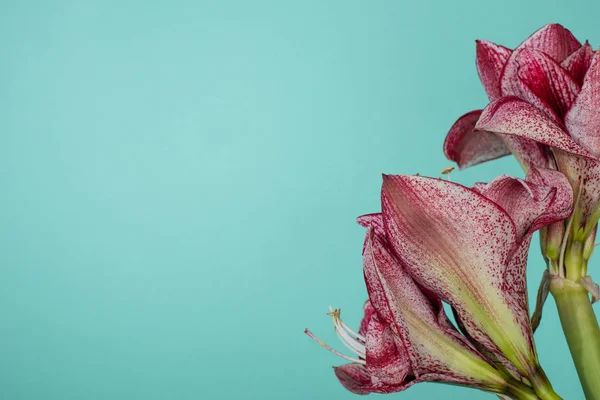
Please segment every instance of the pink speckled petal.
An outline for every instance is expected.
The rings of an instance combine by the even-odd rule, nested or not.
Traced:
[[[507,62],[500,79],[501,92],[503,96],[514,95],[521,96],[521,90],[520,83],[518,79],[518,65],[516,58],[521,49],[532,49],[544,52],[554,60],[560,63],[571,54],[581,47],[581,43],[574,37],[570,31],[558,24],[548,24],[537,31],[517,47]]]
[[[456,162],[461,169],[510,154],[510,151],[505,144],[501,137],[493,133],[482,131],[473,131],[482,110],[474,110],[460,117],[451,128],[446,137],[444,144],[444,152],[448,159]]]
[[[573,192],[568,180],[563,174],[557,171],[532,167],[529,171],[526,180],[504,176],[497,178],[481,190],[482,195],[497,203],[510,215],[517,228],[517,238],[520,243],[519,248],[511,257],[504,274],[503,290],[513,310],[520,320],[528,320],[528,309],[526,275],[527,256],[532,233],[541,227],[566,218],[571,214],[573,207]]]
[[[518,303],[506,297],[503,288],[506,267],[519,244],[515,225],[507,213],[494,202],[472,190],[451,182],[431,178],[408,176],[385,176],[382,192],[382,207],[387,237],[395,252],[415,280],[455,307],[470,335],[492,352],[499,352],[500,348],[511,348],[513,353],[510,359],[520,371],[527,373],[528,362],[534,358],[528,314],[522,310],[517,311]]]
[[[572,107],[568,112],[565,118],[565,123],[573,138],[584,147],[597,157],[600,157],[600,51],[597,51],[586,74],[582,88],[580,93]]]
[[[592,154],[575,142],[566,132],[539,109],[525,101],[513,96],[508,96],[491,103],[484,110],[478,121],[475,129],[494,132],[501,134],[511,135],[536,142],[575,154],[593,158]]]
[[[408,357],[407,350],[399,339],[387,323],[380,322],[376,316],[372,316],[367,329],[366,336],[366,368],[372,375],[377,377],[379,382],[390,385],[402,385],[411,370],[411,366]]]
[[[476,43],[476,66],[481,81],[488,96],[491,101],[495,100],[501,97],[500,84],[500,79],[502,71],[512,52],[512,50],[485,40],[478,40]]]
[[[374,213],[370,214],[367,214],[357,217],[357,223],[362,226],[366,228],[373,227],[378,235],[385,235],[385,232],[383,222],[383,218],[381,213]]]
[[[579,92],[579,86],[566,70],[562,68],[559,64],[543,52],[530,49],[524,49],[518,53],[516,60],[519,65],[518,74],[520,80],[523,85],[523,98],[544,111],[556,122],[560,123],[561,119],[573,103]]]
[[[345,388],[349,391],[356,394],[363,395],[374,393],[385,394],[399,392],[403,391],[418,383],[425,382],[438,382],[447,383],[447,377],[443,375],[433,373],[429,374],[424,374],[417,378],[413,376],[409,377],[400,385],[395,386],[383,384],[377,380],[377,378],[372,376],[368,370],[362,364],[348,364],[338,367],[334,367],[334,371],[338,379]]]
[[[586,40],[586,43],[562,62],[561,65],[571,76],[577,83],[581,87],[583,83],[585,75],[590,66],[594,53],[592,48]]]
[[[558,221],[563,220],[572,214],[574,197],[573,189],[567,177],[562,173],[552,169],[536,168],[532,168],[527,175],[526,180],[530,186],[535,185],[550,187],[556,190],[552,200],[545,209],[541,212],[528,229],[527,234],[531,234],[542,227]]]
[[[389,385],[381,382],[368,371],[366,367],[361,364],[348,364],[333,368],[336,376],[342,385],[349,391],[356,394],[363,395],[374,393],[386,394],[403,391],[420,382],[443,382],[444,378],[436,374],[431,374],[423,375],[417,380],[413,375],[407,379],[400,385]]]
[[[369,300],[367,300],[364,305],[363,309],[364,315],[362,320],[361,321],[359,329],[359,333],[364,336],[366,334],[369,322],[371,321],[371,317],[377,312]]]
[[[565,175],[555,170],[531,167],[525,180],[504,175],[493,180],[479,192],[484,196],[498,204],[504,211],[508,213],[515,224],[517,232],[517,241],[521,241],[527,235],[531,234],[540,228],[553,222],[563,220],[571,214],[573,201],[573,191]]]
[[[385,239],[375,233],[374,229],[370,228],[367,234],[363,259],[365,278],[370,300],[382,321],[389,325],[408,351],[408,358],[414,375],[417,379],[424,375],[432,373],[440,374],[445,382],[474,386],[490,386],[495,384],[482,377],[493,373],[489,365],[469,343],[457,333],[444,316],[440,317],[441,308],[437,308],[440,300],[432,302],[421,290],[405,270],[403,266],[391,252]],[[457,363],[456,358],[461,358],[464,362]]]
[[[548,147],[538,142],[521,137],[512,135],[500,135],[506,145],[525,171],[527,172],[531,165],[544,168],[551,167],[554,163]]]

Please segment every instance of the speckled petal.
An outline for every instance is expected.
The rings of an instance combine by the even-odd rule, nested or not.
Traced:
[[[476,40],[476,66],[481,81],[488,96],[491,101],[495,100],[501,97],[500,84],[500,79],[502,71],[512,52],[512,50],[485,40]]]
[[[564,60],[561,65],[571,76],[577,83],[581,87],[583,83],[585,75],[591,64],[592,59],[594,55],[594,51],[587,41],[584,45]]]
[[[370,214],[367,214],[357,217],[357,223],[362,226],[366,228],[373,227],[378,235],[385,235],[385,232],[383,222],[383,218],[381,213],[374,213]]]
[[[501,137],[491,132],[479,131],[474,131],[475,126],[479,117],[481,114],[481,110],[474,110],[460,117],[451,128],[446,137],[444,144],[444,152],[448,159],[456,162],[461,169],[510,154],[510,150],[505,144]]]
[[[362,320],[361,321],[359,329],[359,333],[364,336],[366,334],[368,326],[371,320],[371,318],[376,311],[375,309],[369,300],[367,300],[364,305],[363,309],[364,315]]]
[[[389,385],[402,385],[411,370],[411,366],[408,357],[407,350],[388,324],[380,322],[375,314],[373,315],[367,329],[366,338],[366,369],[382,383]]]
[[[584,147],[597,157],[600,157],[600,55],[600,51],[597,51],[586,74],[581,91],[575,102],[565,117],[565,123],[573,138]]]
[[[514,302],[504,297],[503,284],[506,267],[518,245],[516,228],[509,215],[495,203],[474,191],[454,183],[437,179],[409,176],[385,176],[382,192],[382,207],[387,236],[394,250],[412,276],[421,284],[455,307],[470,335],[491,351],[504,353],[519,370],[527,374],[529,365],[535,358],[531,342],[529,321],[527,315],[525,320],[513,310]]]
[[[410,362],[414,376],[418,379],[422,376],[430,373],[441,374],[445,382],[480,387],[492,387],[499,384],[497,373],[467,341],[461,337],[451,325],[444,322],[440,323],[440,311],[435,303],[430,300],[408,274],[397,258],[392,254],[385,239],[375,234],[374,228],[370,228],[366,240],[363,258],[365,277],[370,300],[380,317],[390,325],[407,349]]]
[[[517,241],[522,241],[525,236],[531,234],[540,228],[553,222],[563,220],[571,214],[573,201],[573,191],[565,175],[554,170],[533,167],[529,170],[526,180],[503,175],[492,181],[480,191],[482,195],[493,201],[509,214],[516,227],[517,233]]]
[[[486,186],[481,192],[485,196],[498,204],[510,215],[516,226],[519,246],[510,259],[504,273],[502,289],[508,302],[520,321],[529,319],[526,269],[528,252],[532,233],[541,227],[557,221],[563,220],[571,214],[573,207],[573,198],[572,189],[566,177],[558,171],[533,167],[529,170],[526,180],[504,176],[496,179]],[[532,337],[528,325],[523,334]]]
[[[518,65],[516,58],[520,50],[527,48],[542,51],[559,63],[566,59],[571,54],[581,47],[581,43],[574,37],[570,31],[558,24],[548,24],[534,33],[526,40],[517,47],[507,62],[500,79],[501,92],[503,96],[514,95],[521,96],[521,87],[518,78]]]
[[[518,55],[516,60],[519,65],[518,74],[520,80],[523,85],[523,98],[541,109],[556,122],[560,123],[561,119],[572,105],[580,90],[579,86],[566,70],[555,61],[543,52],[531,49],[523,49]]]
[[[594,157],[587,150],[576,143],[562,128],[549,118],[539,109],[525,101],[513,96],[506,96],[490,104],[484,109],[475,129],[510,135],[529,140],[586,157]]]
[[[349,391],[356,394],[363,395],[374,393],[378,393],[382,394],[398,392],[405,390],[417,383],[425,381],[441,381],[440,377],[434,374],[430,375],[425,375],[418,379],[411,377],[400,385],[392,385],[384,384],[371,374],[363,364],[347,364],[339,367],[334,367],[334,371],[336,376],[342,385]]]

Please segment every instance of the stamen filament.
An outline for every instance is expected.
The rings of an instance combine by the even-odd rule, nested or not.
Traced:
[[[351,335],[363,343],[366,343],[366,338],[362,335],[356,332],[345,324],[341,318],[341,309],[336,309],[334,310],[330,305],[329,307],[330,311],[328,315],[333,317],[334,319],[334,324],[339,323],[342,328]]]
[[[365,346],[363,345],[355,339],[351,337],[348,333],[340,329],[336,326],[335,330],[342,343],[352,351],[362,358],[366,358],[366,353]]]
[[[307,334],[310,338],[314,340],[318,343],[323,347],[331,352],[336,355],[342,358],[352,362],[362,364],[366,364],[366,361],[350,357],[343,354],[335,350],[319,339],[307,329],[305,329],[305,334]]]

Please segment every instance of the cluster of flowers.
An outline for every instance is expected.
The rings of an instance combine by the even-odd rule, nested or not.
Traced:
[[[532,233],[541,229],[542,251],[547,261],[549,274],[578,282],[586,277],[600,210],[600,52],[594,52],[588,43],[582,44],[564,27],[554,24],[542,28],[513,50],[485,41],[477,41],[477,69],[491,103],[484,109],[465,114],[451,128],[444,144],[445,154],[462,168],[513,153],[527,173],[525,180],[504,175],[486,184],[476,184],[472,189],[443,179],[404,175],[384,175],[381,196],[382,212],[358,217],[358,223],[367,228],[363,252],[364,276],[369,298],[364,307],[364,317],[357,332],[341,321],[339,309],[331,312],[337,334],[355,356],[349,357],[323,345],[352,363],[335,368],[335,375],[347,389],[358,394],[399,392],[423,380],[471,387],[494,393],[506,399],[558,399],[540,365],[534,342],[527,297],[526,264]],[[456,324],[451,323],[442,306],[442,301],[451,306]],[[320,342],[308,329],[307,334]]]

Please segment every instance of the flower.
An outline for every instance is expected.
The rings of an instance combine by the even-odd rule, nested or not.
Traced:
[[[410,277],[398,258],[394,256],[382,230],[383,222],[380,214],[360,217],[360,223],[369,227],[363,250],[364,275],[369,297],[364,308],[364,317],[357,333],[342,322],[339,308],[328,313],[333,317],[336,333],[348,349],[355,354],[355,358],[343,355],[323,343],[307,330],[307,334],[324,346],[352,363],[334,368],[335,374],[345,388],[357,394],[400,392],[419,382],[430,381],[469,386],[496,393],[506,393],[513,385],[515,390],[533,393],[508,374],[491,365],[454,327],[447,318],[440,300],[432,293],[424,290]]]
[[[502,176],[487,184],[479,184],[473,189],[444,180],[415,176],[384,176],[382,191],[382,213],[359,217],[359,224],[368,227],[363,253],[364,274],[369,298],[358,335],[344,328],[338,314],[334,314],[338,336],[357,356],[351,364],[336,368],[336,374],[345,387],[356,393],[385,393],[403,390],[418,382],[432,381],[463,385],[519,398],[538,398],[526,382],[530,383],[540,399],[557,399],[539,364],[528,316],[525,269],[527,251],[532,232],[543,226],[565,218],[572,210],[572,191],[565,177],[557,171],[531,167],[526,180]],[[462,334],[450,323],[444,312],[441,300],[451,305]]]
[[[567,175],[576,195],[573,217],[565,224],[560,223],[542,232],[542,249],[552,264],[565,257],[565,253],[575,252],[572,257],[587,260],[591,254],[600,211],[600,100],[600,51],[594,52],[589,43],[582,44],[565,28],[557,24],[549,24],[537,31],[514,50],[486,41],[477,41],[476,54],[478,73],[491,102],[484,110],[475,110],[460,117],[449,131],[444,144],[445,155],[463,168],[512,153],[526,170],[532,165],[556,169]],[[565,236],[575,244],[568,249],[559,249]],[[570,277],[577,281],[584,275],[584,271],[578,271]],[[559,265],[552,268],[557,271],[563,266]]]

